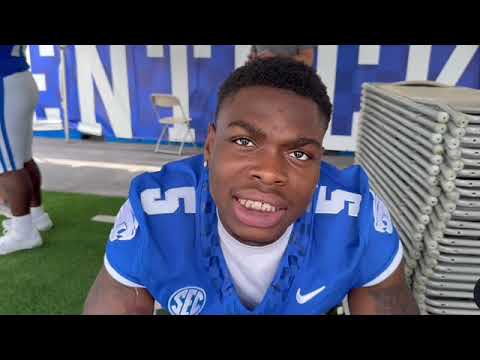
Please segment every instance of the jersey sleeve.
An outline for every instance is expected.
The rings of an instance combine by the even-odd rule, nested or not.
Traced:
[[[106,248],[106,252],[104,258],[104,265],[109,274],[116,280],[122,284],[131,287],[145,287],[141,269],[141,252],[143,240],[138,218],[131,203],[134,199],[130,196],[120,209],[110,233]]]
[[[389,212],[382,199],[369,189],[363,197],[360,216],[360,236],[365,245],[362,257],[359,264],[359,269],[357,281],[355,287],[367,287],[375,285],[381,282],[391,275],[398,268],[403,256],[403,248]]]

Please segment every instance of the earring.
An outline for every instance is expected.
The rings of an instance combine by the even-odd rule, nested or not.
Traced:
[[[203,164],[203,165],[205,168],[208,167],[208,164],[206,160],[205,160]]]

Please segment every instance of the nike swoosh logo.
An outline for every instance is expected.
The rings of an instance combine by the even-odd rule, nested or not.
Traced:
[[[301,290],[300,287],[297,291],[296,295],[296,299],[299,304],[304,304],[309,301],[322,292],[325,288],[325,286],[320,287],[322,288],[318,288],[318,289],[304,295],[301,294]]]

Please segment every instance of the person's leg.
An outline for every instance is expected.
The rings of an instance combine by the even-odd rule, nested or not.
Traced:
[[[27,172],[31,182],[32,186],[32,194],[30,203],[30,207],[33,208],[39,207],[42,205],[41,188],[41,174],[39,169],[35,161],[31,159],[24,164],[24,167]]]
[[[6,195],[4,190],[0,185],[0,215],[10,218],[12,217],[11,211],[6,200]]]
[[[1,168],[0,185],[3,189],[12,214],[11,225],[4,229],[4,234],[0,239],[0,256],[20,250],[29,249],[41,245],[41,237],[33,225],[32,217],[30,213],[30,205],[32,198],[32,184],[28,171],[24,168],[26,148],[29,141],[27,137],[32,126],[32,116],[38,97],[38,91],[30,73],[18,73],[2,79],[0,86],[0,162]]]
[[[40,231],[47,231],[53,227],[53,223],[49,215],[44,209],[42,204],[41,187],[41,172],[36,163],[32,158],[30,160],[24,163],[24,169],[26,173],[30,180],[31,186],[30,211],[32,218],[33,223],[36,228]],[[12,221],[10,220],[5,220],[2,224],[5,229],[11,227]],[[1,207],[0,210],[1,213]]]
[[[32,195],[32,185],[30,178],[26,169],[21,169],[19,170],[6,172],[0,175],[0,182],[5,190],[6,196],[6,200],[9,205],[12,215],[15,217],[27,215],[30,213],[30,203]]]
[[[24,166],[27,171],[31,181],[32,185],[32,195],[30,203],[30,209],[34,225],[39,231],[47,231],[53,227],[53,223],[48,214],[44,209],[42,204],[41,183],[41,173],[39,168],[35,161],[30,156],[30,160],[25,163]]]

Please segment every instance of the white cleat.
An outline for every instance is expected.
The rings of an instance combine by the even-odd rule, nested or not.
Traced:
[[[2,215],[11,219],[12,215],[10,208],[6,205],[4,204],[0,204],[0,215]]]
[[[42,240],[40,234],[37,229],[33,229],[30,233],[26,235],[22,235],[17,232],[9,230],[4,230],[4,235],[0,237],[0,255],[4,255],[15,252],[23,250],[32,249],[38,247],[42,245]]]
[[[49,213],[44,213],[40,216],[35,218],[33,218],[33,223],[35,227],[38,231],[46,231],[50,230],[53,226],[53,223],[48,214]],[[12,220],[11,219],[7,219],[2,222],[3,229],[10,229]]]

